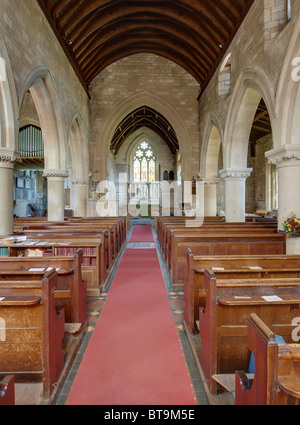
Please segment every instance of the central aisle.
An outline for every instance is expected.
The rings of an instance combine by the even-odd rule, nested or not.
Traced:
[[[195,396],[172,315],[156,249],[126,249],[114,279],[102,312],[68,398],[67,404],[87,405],[196,405]],[[143,226],[148,236],[150,226]],[[140,228],[137,229],[139,240],[141,240]],[[133,231],[133,241],[135,236]]]

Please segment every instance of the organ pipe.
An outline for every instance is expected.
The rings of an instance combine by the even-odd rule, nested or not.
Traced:
[[[19,149],[21,153],[21,157],[44,157],[44,150],[41,130],[37,127],[33,126],[28,126],[21,129],[19,133]]]

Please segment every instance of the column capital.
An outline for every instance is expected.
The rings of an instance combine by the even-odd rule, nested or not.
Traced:
[[[297,145],[292,144],[288,145],[284,145],[280,147],[267,152],[266,153],[265,155],[268,159],[270,163],[276,165],[280,167],[287,165],[300,165],[299,161],[300,159],[300,145]]]
[[[240,181],[244,181],[248,178],[249,178],[253,170],[253,169],[248,168],[242,169],[237,169],[230,168],[219,171],[220,175],[224,180]]]
[[[3,168],[14,168],[14,163],[19,162],[21,162],[20,154],[18,152],[11,150],[3,148],[1,148],[0,151],[0,167]]]
[[[72,179],[72,185],[85,186],[87,186],[89,183],[87,179],[81,178],[76,178]]]
[[[211,185],[215,185],[219,184],[220,180],[220,178],[216,177],[203,177],[199,172],[198,175],[198,181],[200,181],[204,183],[204,184]]]
[[[63,179],[68,177],[68,174],[66,170],[62,170],[56,169],[58,170],[51,169],[47,169],[49,170],[44,170],[43,175],[44,177],[49,178],[56,178]]]

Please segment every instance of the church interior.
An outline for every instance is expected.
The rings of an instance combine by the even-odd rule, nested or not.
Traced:
[[[300,0],[25,0],[1,0],[0,34],[0,405],[188,406],[211,405],[300,405],[300,113]],[[175,415],[186,415],[179,408]]]

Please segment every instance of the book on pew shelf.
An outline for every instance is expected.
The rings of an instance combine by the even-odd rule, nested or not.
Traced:
[[[41,272],[45,271],[45,268],[31,268],[27,271],[32,272]]]

